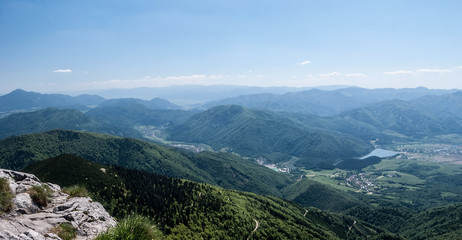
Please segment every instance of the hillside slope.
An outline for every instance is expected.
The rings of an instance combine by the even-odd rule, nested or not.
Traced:
[[[137,137],[141,138],[141,134],[131,127],[121,126],[110,124],[104,121],[96,120],[75,109],[66,109],[46,108],[35,111],[23,113],[16,113],[0,119],[0,139],[15,135],[19,135],[46,131],[54,129],[80,130],[104,133],[121,136]]]
[[[425,107],[416,105],[415,103],[395,100],[378,103],[367,107],[355,109],[351,111],[343,113],[339,116],[351,118],[369,125],[385,134],[392,136],[396,139],[422,139],[428,137],[447,134],[462,134],[462,119],[457,117],[454,113],[448,112],[440,112],[436,109],[441,108],[434,105]]]
[[[167,235],[167,239],[245,239],[249,237],[253,239],[364,239],[378,235],[381,231],[370,225],[359,222],[350,230],[348,229],[355,220],[346,216],[325,212],[312,208],[308,208],[308,213],[298,205],[278,198],[261,196],[254,194],[223,189],[205,184],[200,184],[183,180],[168,178],[150,173],[114,167],[99,165],[71,155],[62,155],[55,158],[33,163],[26,169],[49,181],[54,181],[65,186],[83,184],[116,216],[123,216],[135,212],[154,218],[159,224],[161,230]]]
[[[230,154],[213,153],[205,152],[196,154],[128,138],[123,138],[100,134],[62,130],[54,130],[48,132],[12,137],[0,141],[0,167],[20,170],[32,162],[39,161],[67,153],[86,158],[94,162],[143,170],[167,176],[214,184],[240,190],[251,190],[256,193],[279,195],[279,189],[290,183],[288,177],[252,162]],[[202,163],[207,160],[207,164]]]
[[[88,117],[94,119],[100,122],[104,122],[114,126],[129,128],[133,129],[134,126],[139,125],[166,126],[181,123],[197,112],[191,111],[168,109],[151,109],[139,103],[131,103],[133,104],[111,105],[105,105],[94,108],[84,114]]]

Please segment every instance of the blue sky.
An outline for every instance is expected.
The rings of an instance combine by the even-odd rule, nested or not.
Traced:
[[[370,88],[392,87],[397,88],[424,86],[430,88],[462,88],[462,1],[353,0],[255,1],[226,0],[200,1],[191,0],[141,1],[94,1],[0,0],[0,92],[5,93],[18,88],[35,91],[46,92],[93,89],[147,87],[200,84],[206,85],[225,84],[260,86],[289,86],[304,87],[324,85],[353,85]]]

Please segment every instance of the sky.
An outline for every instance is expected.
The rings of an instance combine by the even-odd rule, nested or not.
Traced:
[[[0,93],[6,93],[18,88],[30,91],[55,92],[117,88],[156,87],[175,85],[226,85],[307,87],[331,85],[347,85],[369,88],[402,88],[423,86],[429,88],[462,89],[462,0],[300,0],[273,1],[269,0],[152,0],[148,1],[88,0],[0,0]]]

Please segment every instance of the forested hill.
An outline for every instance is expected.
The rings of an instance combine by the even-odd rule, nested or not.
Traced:
[[[282,119],[276,115],[268,112],[253,110],[234,105],[219,106],[193,116],[183,123],[173,127],[169,131],[170,135],[169,139],[190,142],[207,143],[216,149],[229,148],[234,152],[247,156],[259,156],[263,154],[278,153],[283,153],[303,158],[297,163],[309,168],[323,165],[327,166],[340,159],[360,156],[373,148],[369,143],[353,138],[340,135],[335,136],[312,132],[299,127],[288,119]]]
[[[157,221],[161,229],[168,239],[344,239],[395,239],[379,229],[347,216],[325,212],[314,208],[305,208],[290,202],[274,197],[266,197],[250,193],[222,189],[206,184],[195,183],[191,181],[169,178],[146,172],[100,165],[72,155],[61,155],[55,158],[32,163],[26,170],[36,175],[46,181],[51,181],[64,186],[83,185],[93,194],[95,199],[103,203],[106,209],[117,217],[123,217],[134,212],[151,217]]]
[[[21,170],[31,162],[39,161],[66,153],[76,155],[98,163],[121,166],[127,168],[139,169],[171,177],[182,178],[199,182],[203,182],[234,189],[250,191],[261,194],[268,194],[280,196],[280,189],[287,186],[290,182],[287,176],[278,173],[232,154],[205,152],[197,154],[157,145],[134,139],[117,137],[101,134],[64,130],[54,130],[47,132],[11,137],[0,141],[0,167],[10,169]]]
[[[4,118],[0,118],[0,139],[3,139],[9,136],[26,134],[47,131],[54,129],[83,130],[110,134],[120,136],[127,136],[141,138],[141,134],[132,127],[127,127],[121,124],[117,125],[108,123],[110,121],[99,121],[98,119],[74,109],[45,108],[36,111],[12,114]]]

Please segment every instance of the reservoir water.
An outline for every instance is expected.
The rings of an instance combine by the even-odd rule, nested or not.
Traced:
[[[372,156],[376,156],[382,158],[387,158],[392,157],[399,154],[399,152],[398,152],[378,148],[374,150],[367,155],[360,158],[360,159],[364,159]]]

